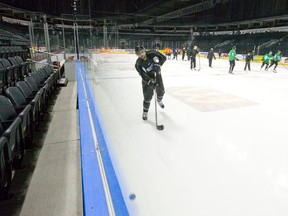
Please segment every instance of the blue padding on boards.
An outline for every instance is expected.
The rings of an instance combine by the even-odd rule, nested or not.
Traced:
[[[102,159],[104,165],[108,183],[113,203],[114,208],[116,215],[127,216],[129,215],[128,212],[127,208],[125,204],[121,190],[119,185],[118,180],[116,175],[110,158],[108,149],[107,148],[105,137],[104,137],[101,124],[97,117],[98,113],[99,113],[96,108],[96,112],[92,113],[93,119],[94,122],[97,135],[98,142],[101,153]]]
[[[102,161],[104,165],[106,175],[113,204],[115,212],[116,215],[127,216],[129,215],[127,208],[125,204],[118,180],[113,167],[107,147],[107,143],[106,142],[105,137],[103,134],[103,126],[101,122],[102,121],[99,121],[100,114],[97,107],[96,103],[94,100],[94,95],[86,75],[83,65],[81,69],[84,80],[87,92],[87,95],[95,128],[96,131],[99,148],[101,153]]]
[[[79,101],[79,99],[83,100],[85,99],[84,88],[84,86],[82,82],[81,76],[81,72],[80,70],[76,70],[77,86],[77,96]]]
[[[79,77],[80,70],[77,70],[78,90],[79,119],[80,129],[80,138],[82,177],[83,204],[84,215],[88,216],[101,215],[109,215],[109,213],[106,201],[105,194],[103,186],[95,148],[92,134],[92,130],[88,113],[88,109],[85,97],[82,96],[85,96],[81,77]]]
[[[110,215],[108,210],[104,191],[102,181],[94,144],[91,125],[88,122],[90,121],[88,115],[86,101],[80,100],[79,103],[79,117],[81,127],[80,129],[81,155],[82,177],[82,182],[84,211],[84,215],[88,216],[101,215]]]

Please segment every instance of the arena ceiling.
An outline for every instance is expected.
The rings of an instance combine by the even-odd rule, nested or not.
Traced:
[[[2,0],[0,3],[0,15],[21,19],[29,20],[31,16],[40,16],[46,15],[48,23],[55,24],[64,22],[66,24],[73,23],[76,17],[78,23],[85,25],[100,26],[117,26],[120,32],[133,33],[133,32],[160,33],[170,32],[173,33],[196,31],[201,32],[235,30],[259,28],[270,28],[282,26],[288,26],[288,4],[287,0],[192,0],[28,0]]]

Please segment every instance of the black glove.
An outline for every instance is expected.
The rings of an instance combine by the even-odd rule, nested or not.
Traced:
[[[155,65],[153,69],[153,70],[156,74],[160,74],[161,70],[161,69],[160,65]]]
[[[154,88],[156,87],[156,79],[151,79],[147,82],[147,86],[148,85]]]

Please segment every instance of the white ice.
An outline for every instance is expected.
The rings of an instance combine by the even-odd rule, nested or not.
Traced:
[[[201,58],[201,71],[191,71],[189,61],[167,60],[161,69],[166,91],[163,101],[165,105],[164,109],[158,108],[158,122],[166,128],[162,131],[157,130],[155,126],[154,97],[151,103],[147,122],[142,120],[142,96],[141,79],[134,67],[136,56],[125,54],[103,54],[93,56],[98,68],[93,69],[92,87],[105,129],[105,134],[108,139],[108,148],[130,215],[137,216],[288,216],[288,210],[288,89],[288,69],[279,65],[276,72],[260,70],[260,64],[251,62],[251,71],[244,71],[244,62],[237,61],[233,74],[228,74],[229,61],[222,59],[213,60],[213,68],[209,68],[207,59]],[[133,201],[128,198],[133,193],[137,196]]]

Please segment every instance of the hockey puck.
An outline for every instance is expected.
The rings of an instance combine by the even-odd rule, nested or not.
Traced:
[[[129,195],[129,199],[132,200],[134,200],[136,197],[137,196],[133,193]]]

